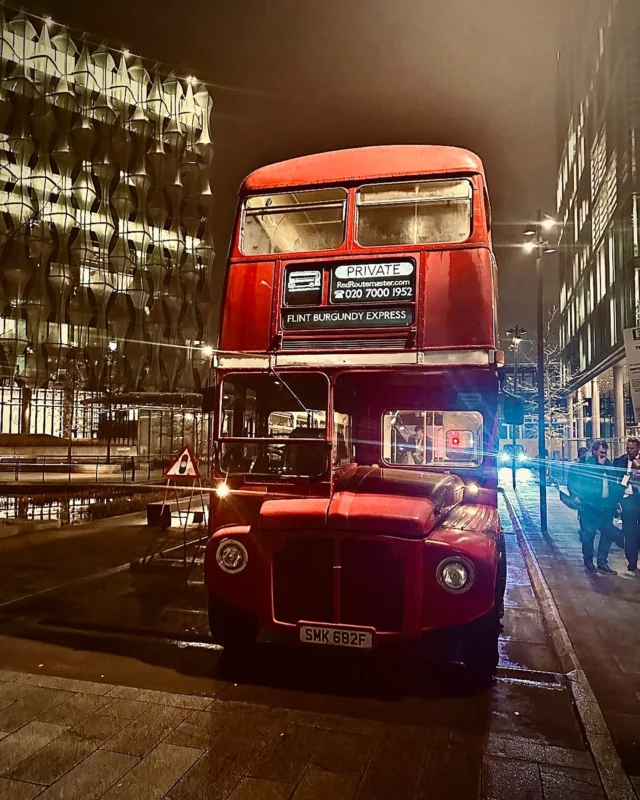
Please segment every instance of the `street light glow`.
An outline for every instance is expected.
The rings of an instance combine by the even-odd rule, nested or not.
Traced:
[[[215,492],[216,496],[220,499],[224,499],[224,498],[228,497],[231,492],[229,486],[225,483],[221,483],[216,487]]]
[[[207,358],[211,358],[214,352],[214,348],[210,345],[206,345],[202,347],[202,352],[203,356]]]
[[[541,226],[543,230],[548,231],[552,230],[556,225],[556,220],[550,217],[547,217],[541,221]]]
[[[524,251],[528,253],[532,253],[536,248],[536,243],[531,241],[527,241],[529,242],[526,242],[521,245]]]
[[[523,232],[524,236],[531,237],[536,235],[536,231],[535,228],[528,228]]]
[[[117,349],[118,345],[116,340],[110,340],[108,343],[108,348],[111,352],[115,352]]]

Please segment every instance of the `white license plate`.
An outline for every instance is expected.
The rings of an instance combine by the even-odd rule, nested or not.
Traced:
[[[372,632],[368,630],[358,630],[336,627],[300,624],[299,629],[299,641],[303,644],[311,644],[337,646],[361,649],[373,649],[373,639]]]

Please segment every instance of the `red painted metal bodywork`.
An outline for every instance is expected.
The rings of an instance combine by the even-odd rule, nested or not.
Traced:
[[[406,252],[419,264],[416,309],[417,336],[403,351],[471,348],[491,349],[496,347],[495,315],[495,279],[490,248],[476,248],[471,249],[416,251]],[[232,262],[228,270],[219,349],[225,351],[266,352],[272,350],[271,344],[279,333],[287,339],[302,339],[308,342],[310,353],[314,350],[313,340],[326,339],[327,332],[285,332],[280,325],[280,298],[283,269],[293,261],[290,257],[269,262]],[[342,340],[398,336],[399,329],[389,328],[383,331],[353,330],[341,334]],[[331,266],[337,262],[342,264],[363,259],[352,256],[339,258],[334,254],[330,256],[300,259],[295,263]],[[385,254],[377,249],[371,259]]]
[[[319,153],[269,165],[255,171],[248,176],[243,185],[243,192],[256,193],[277,189],[311,185],[341,185],[346,183],[398,179],[431,174],[462,174],[477,173],[484,176],[484,169],[480,158],[468,150],[454,147],[431,145],[394,145],[366,147]]]
[[[462,625],[485,615],[494,607],[501,535],[496,498],[495,440],[498,393],[497,365],[421,367],[417,358],[411,367],[394,367],[391,348],[400,353],[493,352],[497,345],[496,319],[497,275],[491,247],[490,214],[483,167],[478,157],[467,151],[448,147],[407,146],[367,148],[315,155],[268,166],[251,174],[241,187],[239,212],[226,278],[219,348],[224,353],[281,354],[284,342],[294,342],[297,355],[325,353],[328,339],[337,350],[348,341],[353,353],[376,353],[381,341],[394,339],[382,371],[373,373],[353,435],[371,448],[362,447],[366,465],[380,463],[380,418],[390,408],[454,409],[458,390],[479,393],[486,421],[483,464],[459,476],[355,465],[331,469],[319,482],[301,478],[261,484],[247,476],[229,476],[230,496],[222,500],[212,496],[210,520],[211,537],[206,548],[205,579],[209,593],[238,608],[256,615],[262,625],[293,629],[300,621],[368,627],[376,631],[376,640],[411,640],[428,631]],[[383,260],[392,257],[413,260],[416,266],[415,326],[408,337],[406,328],[283,331],[281,321],[283,273],[288,265],[312,265],[325,271],[339,263]],[[355,192],[364,182],[464,176],[473,183],[472,233],[464,243],[363,248],[355,240]],[[241,253],[239,238],[242,204],[247,195],[322,185],[343,187],[348,193],[345,243],[329,252],[248,256]],[[476,577],[470,590],[461,594],[448,593],[436,580],[436,569],[443,559],[459,555],[471,564]],[[390,374],[405,370],[422,378],[420,389],[396,406],[384,393],[384,369]],[[249,557],[245,570],[230,575],[218,567],[215,554],[221,541],[230,538],[243,542]],[[318,368],[329,377],[330,397],[326,437],[331,441],[333,390],[344,374],[367,375],[367,368],[349,365],[347,358],[341,365]],[[476,481],[481,490],[474,496],[465,491],[465,482]],[[322,306],[328,306],[326,280]],[[219,371],[219,387],[227,372]]]
[[[387,514],[387,533],[378,532],[371,525],[374,506],[356,517],[349,526],[333,525],[326,507],[343,504],[344,498],[338,497],[330,501],[274,501],[291,507],[283,511],[283,524],[275,525],[275,509],[269,510],[262,525],[229,527],[216,532],[208,543],[205,579],[209,587],[214,587],[217,596],[233,605],[256,614],[263,626],[293,628],[296,622],[279,619],[274,604],[274,557],[290,540],[304,542],[321,534],[332,541],[333,563],[324,565],[327,576],[327,595],[331,594],[332,615],[330,619],[304,621],[355,624],[356,620],[343,621],[333,589],[341,571],[339,544],[344,541],[361,543],[364,556],[360,566],[361,584],[348,589],[363,598],[373,593],[385,596],[385,584],[376,582],[366,558],[366,544],[383,545],[400,563],[403,574],[402,613],[393,631],[370,626],[366,614],[359,623],[362,627],[374,627],[378,638],[388,640],[407,640],[419,638],[424,632],[461,625],[483,616],[492,609],[494,602],[497,561],[497,548],[500,526],[497,510],[492,507],[461,504],[437,525],[429,518],[432,511],[427,501],[424,516],[415,512],[416,500],[407,515],[400,513],[394,523],[393,514]],[[451,595],[434,580],[438,563],[453,555],[462,556],[473,564],[476,579],[470,590],[462,595]],[[228,537],[243,542],[249,554],[248,568],[236,576],[223,573],[217,567],[214,556],[219,543]],[[377,497],[380,508],[388,508],[390,503],[397,504],[399,497]],[[309,566],[301,562],[298,567],[303,574]],[[407,529],[404,524],[407,517],[413,520]],[[314,569],[321,570],[324,566],[315,562]],[[363,505],[372,499],[363,496]]]

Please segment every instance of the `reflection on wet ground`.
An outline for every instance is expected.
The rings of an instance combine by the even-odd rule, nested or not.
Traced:
[[[24,493],[12,495],[0,495],[0,525],[26,521],[60,521],[62,525],[82,523],[88,520],[110,515],[105,513],[107,505],[110,505],[109,511],[124,514],[128,512],[127,504],[132,504],[133,510],[137,510],[139,497],[143,502],[156,500],[157,492],[153,494],[124,486],[120,487],[82,489],[64,492],[59,491],[36,493]],[[114,503],[118,503],[117,508],[113,508]]]
[[[402,790],[403,775],[426,769],[420,797],[526,796],[526,785],[519,794],[495,795],[491,789],[533,774],[540,788],[551,772],[569,766],[582,777],[598,782],[556,657],[543,625],[541,613],[505,509],[501,509],[507,544],[509,571],[498,678],[492,686],[478,686],[463,668],[434,658],[420,658],[414,649],[398,647],[363,653],[296,647],[261,638],[253,647],[233,656],[212,644],[208,632],[201,546],[195,542],[184,549],[182,529],[161,532],[120,520],[102,521],[86,534],[70,528],[46,535],[8,539],[0,543],[0,668],[156,690],[216,696],[210,712],[217,726],[222,718],[244,732],[237,753],[246,747],[245,725],[261,726],[264,715],[286,722],[283,746],[296,747],[309,733],[298,730],[314,718],[344,741],[366,739],[374,756],[363,786],[379,786],[378,767],[388,777],[386,794],[372,790],[368,797],[418,797]],[[433,770],[442,776],[441,793],[434,790]],[[203,529],[187,530],[187,540],[198,540]],[[217,750],[219,738],[207,743],[209,755]],[[202,735],[191,727],[182,734]]]

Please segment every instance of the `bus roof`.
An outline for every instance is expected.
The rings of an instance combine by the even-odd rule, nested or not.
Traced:
[[[430,174],[469,173],[479,173],[484,176],[484,170],[480,158],[469,150],[455,147],[430,145],[392,145],[357,148],[326,152],[296,158],[265,166],[249,174],[241,188],[241,194],[278,188],[304,186],[319,184],[341,184],[346,182],[422,176]]]

